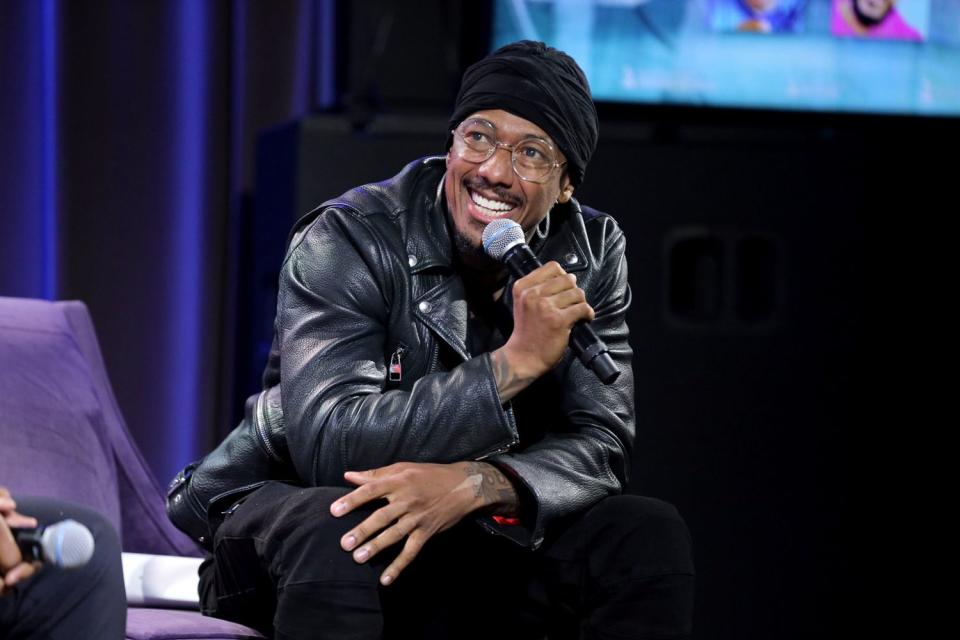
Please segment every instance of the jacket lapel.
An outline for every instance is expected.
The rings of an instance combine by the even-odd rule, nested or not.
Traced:
[[[423,322],[464,361],[471,357],[466,348],[467,317],[468,313],[464,287],[461,278],[455,275],[448,275],[438,284],[426,292],[416,300],[414,314]]]

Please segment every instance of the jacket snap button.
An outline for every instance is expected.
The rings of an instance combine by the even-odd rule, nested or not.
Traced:
[[[564,260],[568,265],[573,265],[578,263],[579,261],[577,254],[571,252],[565,255]]]
[[[418,262],[418,258],[414,255],[410,254],[412,255],[408,255],[408,263],[410,267],[415,267]]]
[[[432,305],[427,301],[419,302],[418,309],[423,313],[428,313],[432,310]]]

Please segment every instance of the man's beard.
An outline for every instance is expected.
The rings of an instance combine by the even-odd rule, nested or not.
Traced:
[[[470,239],[461,233],[454,226],[453,233],[453,239],[458,258],[467,267],[474,269],[489,269],[492,265],[496,264],[494,260],[488,256],[481,245],[474,244]]]
[[[869,16],[861,12],[859,5],[858,0],[851,0],[852,7],[858,21],[865,27],[873,27],[884,21],[889,14],[893,5],[889,5],[887,10],[878,18]]]

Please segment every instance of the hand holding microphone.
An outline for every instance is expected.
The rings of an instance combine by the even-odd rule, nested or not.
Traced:
[[[0,596],[5,595],[6,591],[18,582],[32,576],[38,566],[34,563],[24,562],[23,558],[10,527],[15,526],[36,526],[36,521],[15,512],[16,504],[5,487],[0,487]]]
[[[16,504],[6,489],[0,486],[0,596],[16,584],[32,576],[43,562],[62,568],[74,568],[86,564],[94,553],[94,540],[90,531],[83,525],[73,520],[65,520],[46,527],[38,526],[37,520],[15,512]]]
[[[505,346],[521,364],[524,370],[520,378],[538,377],[554,366],[561,358],[568,344],[584,365],[595,373],[602,382],[610,385],[620,373],[609,354],[609,350],[588,324],[594,317],[594,310],[587,304],[583,290],[577,287],[575,275],[567,274],[555,261],[543,266],[526,244],[522,229],[515,221],[504,218],[489,223],[484,229],[482,240],[485,251],[493,258],[504,263],[517,278],[514,289],[514,330]]]
[[[95,545],[93,536],[87,527],[72,519],[66,519],[50,525],[25,528],[13,528],[13,535],[25,561],[47,563],[60,568],[71,569],[85,565],[93,555]]]

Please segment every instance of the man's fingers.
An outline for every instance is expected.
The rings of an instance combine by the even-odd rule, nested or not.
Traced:
[[[514,295],[526,289],[536,286],[553,278],[564,275],[566,273],[556,261],[550,261],[523,277],[517,280],[514,284]]]
[[[330,511],[333,516],[339,517],[351,512],[354,509],[370,501],[384,496],[382,485],[378,484],[364,484],[331,504]]]
[[[356,549],[353,554],[353,557],[356,562],[361,563],[368,561],[381,551],[399,542],[410,534],[414,527],[410,518],[398,520],[393,526],[388,527],[374,539]]]
[[[381,575],[380,581],[382,585],[386,586],[394,582],[399,575],[414,559],[419,553],[429,536],[424,530],[416,530],[409,536],[400,553]]]
[[[545,297],[552,296],[564,291],[577,289],[576,280],[576,275],[564,273],[551,278],[527,290],[527,296],[534,292]]]
[[[586,301],[585,294],[581,289],[573,288],[558,293],[552,296],[551,300],[559,310],[582,303]]]
[[[6,588],[11,588],[19,582],[28,578],[34,574],[37,570],[38,566],[32,563],[21,562],[6,573],[3,577],[3,581]]]
[[[387,527],[397,520],[399,516],[398,509],[393,505],[387,505],[377,510],[356,527],[342,536],[341,541],[341,546],[344,550],[349,551],[368,540],[379,531]]]
[[[4,494],[0,495],[0,514],[6,514],[15,510],[16,508],[16,503],[10,496],[8,492]]]
[[[595,319],[595,312],[591,306],[585,302],[573,305],[561,310],[561,313],[565,314],[571,326],[580,320],[591,322]]]
[[[35,528],[38,526],[38,522],[35,518],[22,515],[18,513],[13,513],[5,517],[7,525],[12,528]]]
[[[22,561],[22,557],[12,533],[6,524],[5,520],[0,520],[0,577],[6,574],[7,570],[11,570]]]
[[[364,470],[354,470],[345,472],[345,478],[354,478],[363,482],[368,482],[374,479],[389,476],[411,465],[410,463],[400,462],[381,467]]]
[[[348,471],[344,473],[344,478],[353,484],[359,485],[357,489],[331,504],[331,513],[336,517],[344,515],[361,505],[372,500],[384,497],[395,487],[394,477],[409,468],[412,464],[404,462],[364,471]]]
[[[344,478],[353,485],[361,486],[370,482],[376,478],[376,470],[370,470],[368,471],[348,471],[344,473]]]
[[[549,296],[538,296],[529,302],[536,304],[536,311],[543,320],[553,315],[564,324],[570,324],[582,319],[592,321],[595,315],[591,306],[586,302],[584,292],[578,288],[564,290]]]

